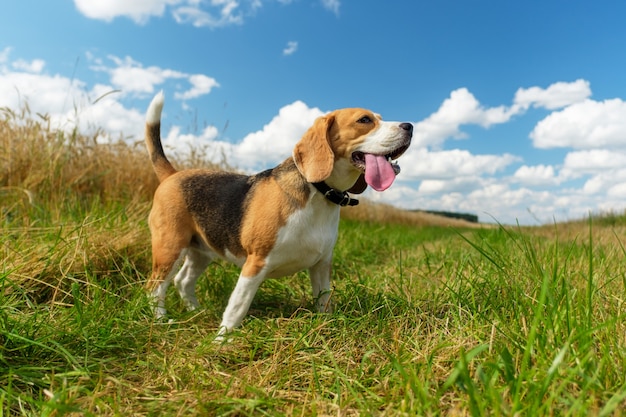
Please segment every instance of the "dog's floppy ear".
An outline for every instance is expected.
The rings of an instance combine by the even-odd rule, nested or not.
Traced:
[[[350,193],[356,194],[360,194],[364,192],[367,187],[367,184],[364,177],[364,174],[360,174],[358,178],[354,185],[349,189],[347,191]]]
[[[329,131],[334,121],[334,115],[328,115],[317,118],[312,127],[307,131],[296,145],[293,151],[293,158],[298,169],[308,182],[314,183],[323,181],[329,177],[333,169],[334,161],[334,154],[329,142]]]

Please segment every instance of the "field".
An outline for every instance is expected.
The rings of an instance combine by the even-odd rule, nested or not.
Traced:
[[[63,133],[51,130],[45,117],[4,109],[0,129],[0,415],[58,416],[63,415],[124,416],[162,415],[277,416],[549,415],[598,416],[621,415],[626,403],[626,334],[624,302],[626,294],[626,216],[619,214],[598,215],[576,222],[535,227],[476,225],[367,203],[343,212],[334,260],[334,314],[314,314],[307,273],[263,283],[246,320],[227,344],[212,341],[238,270],[225,262],[210,266],[199,283],[198,294],[203,310],[188,314],[172,290],[167,300],[170,322],[155,322],[141,284],[150,272],[149,233],[146,220],[156,182],[143,145],[101,145],[77,132]],[[177,166],[202,166],[202,149]]]

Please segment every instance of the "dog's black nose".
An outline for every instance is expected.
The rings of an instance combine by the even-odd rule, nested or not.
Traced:
[[[401,123],[400,126],[400,128],[409,132],[412,133],[413,129],[413,124],[409,123]]]

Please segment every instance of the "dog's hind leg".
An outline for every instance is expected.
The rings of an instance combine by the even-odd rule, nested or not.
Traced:
[[[153,263],[153,272],[146,284],[146,288],[148,291],[154,305],[154,310],[155,318],[160,319],[166,315],[165,300],[167,289],[183,258],[184,253],[179,253],[179,256],[166,264],[160,264],[155,261]]]
[[[185,260],[182,267],[174,278],[174,284],[178,291],[187,309],[190,311],[197,309],[199,306],[195,291],[195,286],[198,278],[212,261],[212,257],[203,252],[190,248],[186,250]]]
[[[160,228],[153,228],[152,239],[152,250],[153,264],[152,275],[145,285],[150,295],[154,304],[154,312],[156,318],[161,318],[166,315],[165,302],[166,292],[180,265],[187,254],[191,236],[186,234],[177,234],[171,233],[172,229]]]

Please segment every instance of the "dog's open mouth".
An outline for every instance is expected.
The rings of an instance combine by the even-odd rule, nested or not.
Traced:
[[[377,191],[383,191],[390,187],[394,180],[396,175],[400,172],[400,166],[394,161],[402,155],[408,148],[409,144],[404,144],[388,154],[382,155],[371,154],[357,151],[352,154],[352,161],[353,165],[365,173],[365,182]]]

